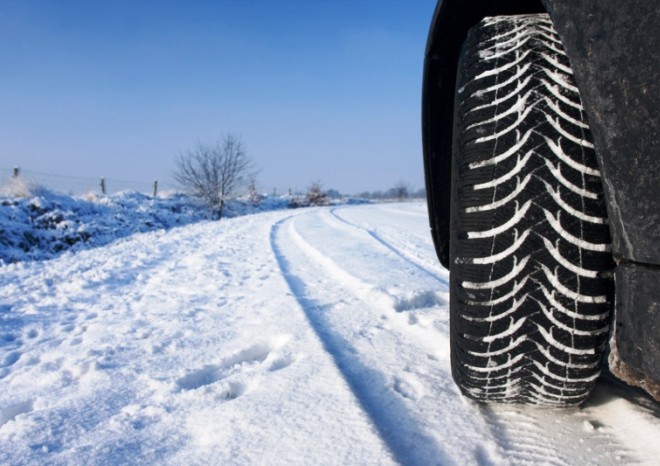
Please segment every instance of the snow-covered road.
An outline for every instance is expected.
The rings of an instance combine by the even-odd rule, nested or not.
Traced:
[[[281,211],[194,225],[163,232],[139,234],[102,247],[45,261],[8,265],[0,268],[0,464],[419,464],[591,464],[654,463],[660,455],[660,416],[657,404],[606,383],[600,383],[590,402],[579,410],[562,411],[514,406],[481,406],[462,399],[450,376],[448,329],[448,272],[437,263],[428,230],[425,203],[408,203]]]

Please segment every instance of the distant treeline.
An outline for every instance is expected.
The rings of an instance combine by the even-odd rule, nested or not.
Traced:
[[[360,198],[377,200],[380,199],[426,199],[426,190],[423,188],[416,190],[402,190],[396,187],[383,191],[374,191],[372,192],[366,191],[355,195]],[[330,193],[327,194],[332,197]]]

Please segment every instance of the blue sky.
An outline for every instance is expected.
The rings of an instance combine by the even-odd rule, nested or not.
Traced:
[[[62,1],[0,0],[0,168],[21,167],[48,173],[166,183],[171,180],[175,157],[198,142],[213,142],[229,132],[239,135],[261,171],[258,180],[264,190],[305,189],[312,181],[348,193],[389,188],[402,179],[417,189],[423,185],[420,125],[421,85],[424,45],[436,0],[227,0],[205,1]]]

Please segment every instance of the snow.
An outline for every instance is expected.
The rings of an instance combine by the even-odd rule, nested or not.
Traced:
[[[0,187],[0,264],[29,260],[40,260],[53,258],[67,251],[75,252],[94,246],[101,246],[136,233],[166,229],[212,219],[211,213],[199,199],[178,193],[167,193],[156,198],[132,191],[126,191],[107,196],[91,194],[73,197],[50,191],[22,178],[15,178]],[[294,199],[290,196],[259,196],[259,199],[232,199],[226,204],[224,217],[233,217],[263,211],[269,211],[287,208]]]
[[[438,264],[430,237],[425,203],[403,203],[277,210],[215,221],[182,221],[183,226],[153,231],[127,231],[126,222],[112,226],[111,216],[96,215],[105,232],[116,231],[118,240],[90,241],[59,255],[23,255],[22,260],[0,265],[0,464],[171,464],[422,464],[654,464],[660,452],[660,409],[643,396],[607,382],[600,382],[591,400],[581,408],[566,411],[510,405],[477,405],[461,397],[451,378],[448,333],[448,272]],[[83,222],[73,215],[68,221],[89,225],[93,215]]]

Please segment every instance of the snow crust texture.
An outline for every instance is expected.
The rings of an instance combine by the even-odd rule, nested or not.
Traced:
[[[332,465],[363,464],[449,465],[456,464],[601,464],[649,463],[658,458],[660,423],[657,406],[609,384],[598,383],[593,400],[581,408],[566,411],[507,405],[478,405],[461,397],[450,376],[447,272],[437,262],[428,231],[426,205],[419,203],[285,210],[197,224],[171,230],[132,234],[119,242],[42,261],[0,265],[0,464],[98,465],[103,464],[309,464]]]

